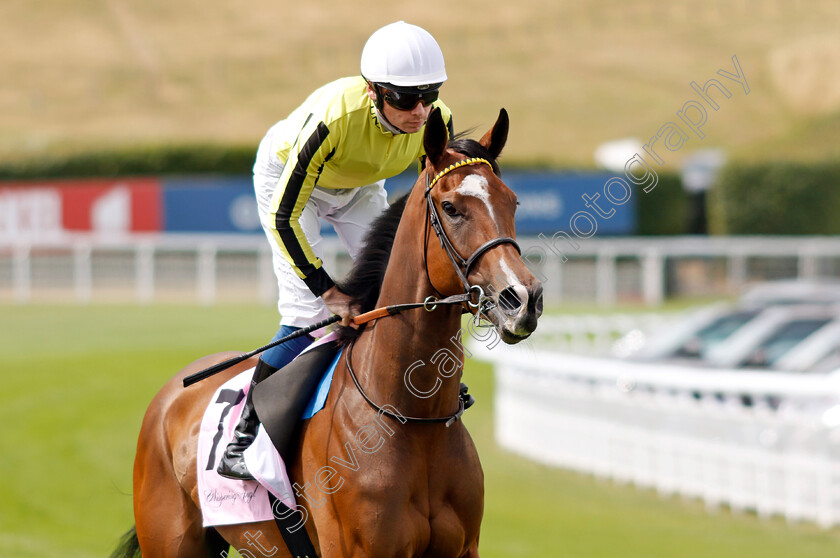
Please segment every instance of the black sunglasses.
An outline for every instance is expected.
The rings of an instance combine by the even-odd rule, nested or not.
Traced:
[[[422,102],[425,106],[429,106],[439,98],[439,90],[428,91],[423,93],[404,93],[382,88],[381,92],[384,99],[388,104],[397,109],[403,111],[407,111],[411,110],[416,106],[418,102]]]

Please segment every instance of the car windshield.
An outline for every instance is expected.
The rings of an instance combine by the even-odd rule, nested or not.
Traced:
[[[698,331],[676,352],[676,356],[697,358],[704,354],[726,339],[738,329],[758,314],[759,309],[739,311],[720,317]]]
[[[785,324],[759,345],[755,349],[743,364],[747,366],[760,367],[771,366],[789,350],[811,334],[829,322],[829,318],[821,319],[809,319],[795,320]]]

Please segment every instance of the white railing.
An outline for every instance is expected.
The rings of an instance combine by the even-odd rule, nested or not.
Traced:
[[[267,242],[263,235],[144,234],[109,236],[86,234],[71,234],[47,238],[0,237],[0,300],[13,300],[22,303],[59,298],[85,302],[101,299],[144,302],[174,298],[208,304],[227,299],[271,302],[275,288]],[[840,237],[742,237],[594,238],[572,244],[561,237],[544,236],[519,239],[530,268],[544,283],[546,303],[554,306],[570,300],[592,302],[608,307],[621,300],[642,301],[654,307],[668,295],[735,295],[751,282],[769,279],[840,277]],[[348,270],[351,262],[335,237],[325,237],[323,245],[325,265],[337,277]]]
[[[546,255],[539,277],[547,283],[546,296],[548,302],[559,302],[565,292],[579,293],[582,287],[591,286],[591,296],[601,306],[610,307],[623,297],[637,298],[652,306],[660,304],[669,292],[680,294],[733,294],[741,292],[750,282],[786,278],[811,279],[840,276],[840,237],[794,237],[790,236],[732,237],[685,236],[679,237],[594,237],[588,240],[568,239],[558,234],[520,239],[525,256]],[[590,262],[589,270],[576,270],[576,263]]]
[[[496,375],[496,436],[501,446],[537,461],[655,489],[664,494],[676,494],[703,499],[710,507],[725,504],[736,510],[754,510],[760,516],[781,515],[791,521],[808,520],[825,527],[840,525],[840,373],[812,376],[781,373],[700,369],[630,362],[545,351],[532,346],[490,349],[475,343],[476,357],[493,361]]]
[[[577,354],[607,355],[613,351],[617,342],[621,339],[636,332],[644,335],[680,318],[682,314],[640,313],[632,314],[587,314],[545,315],[539,319],[539,326],[532,339],[543,346],[551,346],[552,350]]]
[[[98,235],[79,234],[31,241],[0,242],[0,298],[20,303],[36,301],[71,300],[82,303],[99,300],[147,303],[158,301],[192,302],[209,305],[222,301],[245,301],[268,304],[275,303],[277,289],[272,268],[270,248],[263,236],[243,235],[141,234],[108,238]],[[324,242],[327,262],[331,269],[349,269],[349,259],[336,239],[326,238]]]

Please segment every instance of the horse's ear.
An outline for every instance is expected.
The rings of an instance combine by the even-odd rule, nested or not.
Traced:
[[[509,119],[506,110],[502,108],[495,124],[481,139],[479,143],[486,148],[494,159],[497,159],[505,145],[507,139],[509,128]]]
[[[447,140],[447,130],[445,125],[439,108],[435,108],[431,113],[427,120],[424,135],[424,148],[427,156],[433,167],[437,167],[440,160],[446,148]]]

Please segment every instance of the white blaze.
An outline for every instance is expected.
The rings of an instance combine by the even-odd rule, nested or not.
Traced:
[[[494,212],[489,200],[488,182],[485,177],[477,174],[472,174],[465,177],[459,186],[457,192],[462,195],[466,195],[475,197],[483,201],[489,212],[491,219],[495,220]]]
[[[503,272],[505,273],[508,285],[509,286],[522,285],[518,279],[503,257],[501,257],[499,262]]]

